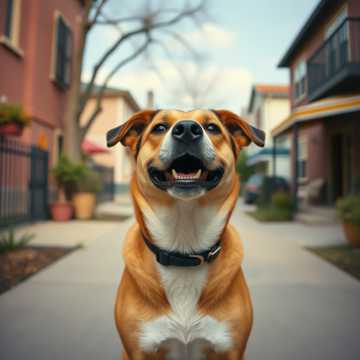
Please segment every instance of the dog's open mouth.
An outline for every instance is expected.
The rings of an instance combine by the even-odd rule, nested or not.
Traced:
[[[186,154],[174,160],[167,170],[160,170],[152,166],[148,167],[149,175],[153,183],[158,187],[165,190],[171,187],[189,188],[200,187],[205,188],[208,190],[216,186],[220,181],[224,173],[223,167],[219,167],[214,170],[207,169],[201,159],[191,155]]]

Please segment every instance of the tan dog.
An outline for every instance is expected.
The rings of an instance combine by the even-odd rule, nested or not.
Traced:
[[[124,246],[125,266],[117,296],[115,312],[116,323],[124,348],[123,359],[242,359],[252,324],[252,305],[241,267],[243,256],[243,249],[237,232],[228,222],[238,197],[239,181],[235,168],[237,155],[241,149],[252,141],[260,146],[264,145],[264,133],[248,124],[235,114],[228,111],[197,110],[189,112],[173,110],[145,110],[134,115],[123,125],[107,132],[108,147],[120,142],[131,150],[136,160],[136,167],[131,183],[131,189],[137,222],[127,234]]]

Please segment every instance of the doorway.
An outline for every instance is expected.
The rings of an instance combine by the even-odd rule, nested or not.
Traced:
[[[332,185],[331,192],[332,201],[336,201],[340,197],[344,196],[350,191],[351,173],[351,139],[349,135],[341,133],[332,136],[331,141],[331,145],[332,153],[331,157],[332,171],[332,177],[331,181]]]

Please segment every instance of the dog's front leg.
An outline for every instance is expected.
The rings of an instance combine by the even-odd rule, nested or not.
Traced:
[[[120,360],[165,360],[166,358],[166,352],[161,350],[156,352],[146,353],[142,351],[134,351],[133,353],[129,354],[125,351],[124,350],[122,354]]]

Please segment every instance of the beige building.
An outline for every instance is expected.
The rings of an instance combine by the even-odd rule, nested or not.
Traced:
[[[289,115],[290,110],[289,93],[289,87],[285,85],[271,84],[255,84],[252,89],[248,107],[245,115],[251,124],[265,131],[266,135],[265,147],[261,149],[255,146],[250,146],[248,150],[249,159],[248,164],[255,167],[257,172],[266,175],[272,175],[274,171],[274,166],[276,166],[276,174],[288,178],[290,177],[289,146],[288,142],[281,143],[278,140],[277,147],[278,160],[275,165],[273,162],[272,156],[273,150],[273,146],[271,134],[271,130]]]
[[[98,116],[96,120],[90,129],[86,137],[87,142],[104,149],[104,152],[100,152],[96,154],[92,155],[93,160],[100,165],[114,168],[115,200],[116,195],[126,190],[128,187],[132,172],[132,159],[126,148],[120,145],[112,148],[105,152],[106,146],[106,132],[110,129],[119,125],[127,120],[131,115],[140,110],[139,106],[129,91],[112,88],[106,88],[102,102],[102,111]],[[86,122],[96,105],[96,95],[93,95],[88,102],[82,117],[82,125]]]

